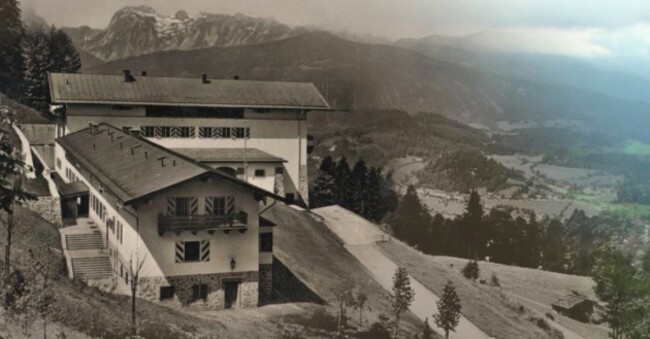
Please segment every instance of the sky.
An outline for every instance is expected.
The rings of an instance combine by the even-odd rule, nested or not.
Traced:
[[[23,7],[35,9],[36,13],[57,26],[77,26],[86,25],[97,28],[105,28],[114,12],[125,6],[144,5],[152,7],[162,14],[171,15],[182,9],[192,15],[201,12],[230,14],[241,13],[251,16],[272,18],[292,26],[314,26],[336,31],[375,35],[395,40],[401,38],[418,38],[434,34],[459,36],[485,31],[501,32],[505,34],[495,39],[494,44],[511,49],[515,43],[519,49],[594,58],[650,59],[650,1],[646,0],[318,0],[73,0],[21,0]]]

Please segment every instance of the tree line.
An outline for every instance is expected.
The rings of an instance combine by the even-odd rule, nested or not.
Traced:
[[[332,205],[336,204],[354,212],[367,219],[377,222],[383,219],[389,212],[393,211],[397,203],[397,195],[393,189],[390,175],[384,176],[378,167],[368,167],[363,160],[358,160],[351,169],[345,156],[341,157],[337,163],[328,155],[322,160],[315,180],[310,191],[310,204],[312,208]]]
[[[388,221],[396,237],[428,254],[437,255],[445,255],[475,259],[488,259],[493,262],[524,267],[536,268],[565,273],[589,275],[594,263],[594,253],[600,245],[624,231],[626,221],[612,215],[601,215],[590,217],[580,210],[576,210],[565,220],[545,217],[540,220],[533,212],[517,213],[512,208],[492,208],[488,214],[484,211],[479,194],[474,191],[470,194],[464,213],[456,218],[446,218],[439,214],[432,215],[419,199],[415,187],[410,186],[398,204]]]
[[[49,31],[35,30],[26,30],[21,18],[21,11],[17,0],[1,0],[0,5],[0,59],[2,63],[0,70],[0,91],[8,96],[36,109],[43,111],[49,107],[50,98],[49,86],[47,76],[47,72],[76,72],[82,67],[79,55],[66,33],[52,26]]]

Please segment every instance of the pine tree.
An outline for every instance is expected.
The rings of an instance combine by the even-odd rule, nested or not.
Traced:
[[[426,209],[419,199],[415,186],[411,185],[407,189],[406,194],[402,197],[389,222],[397,238],[402,240],[413,246],[423,247],[427,247],[430,237],[429,230],[431,223],[431,217]]]
[[[414,299],[415,293],[413,289],[410,285],[410,279],[405,268],[398,267],[393,277],[393,284],[391,291],[388,295],[388,300],[391,307],[392,322],[391,320],[392,337],[396,339],[402,314],[407,311]]]
[[[337,188],[334,177],[329,173],[323,171],[319,171],[318,175],[315,180],[310,196],[310,204],[314,207],[330,206],[331,205],[337,204]]]
[[[343,156],[338,162],[334,171],[334,178],[336,185],[336,200],[339,205],[345,208],[352,210],[352,199],[353,201],[351,186],[351,170],[345,156]]]
[[[567,255],[567,249],[565,243],[565,236],[564,227],[560,221],[556,219],[546,221],[541,243],[542,257],[542,264],[543,268],[549,270],[557,272],[565,272],[567,261],[566,257]]]
[[[444,287],[442,297],[437,302],[438,314],[434,314],[433,317],[436,325],[445,331],[445,338],[449,338],[449,331],[455,331],[460,319],[461,306],[459,297],[452,282],[448,281]]]
[[[421,339],[433,339],[433,330],[430,326],[427,318],[424,323]]]
[[[485,242],[482,235],[483,233],[482,227],[483,221],[483,209],[478,192],[472,191],[470,195],[466,210],[462,218],[459,235],[461,236],[460,242],[466,242],[467,254],[469,258],[480,256],[484,255]]]
[[[46,35],[41,34],[27,36],[25,47],[25,71],[24,75],[25,91],[25,95],[24,102],[31,107],[41,110],[45,110],[49,105],[49,94],[47,72],[51,70],[52,64],[50,56],[49,42]]]
[[[49,44],[51,64],[50,67],[50,71],[67,73],[76,72],[81,68],[81,62],[80,57],[71,40],[65,32],[52,26],[49,35]]]
[[[24,63],[21,44],[24,35],[24,31],[21,20],[21,12],[17,0],[0,0],[0,91],[15,99],[20,94],[21,88]]]
[[[355,164],[352,170],[351,175],[350,188],[351,186],[351,207],[354,212],[366,218],[368,218],[370,208],[371,198],[369,195],[370,192],[368,170],[364,161],[359,159]]]

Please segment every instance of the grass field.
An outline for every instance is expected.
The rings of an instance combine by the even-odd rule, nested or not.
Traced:
[[[561,297],[574,291],[593,297],[593,282],[587,277],[574,276],[484,262],[480,262],[481,278],[488,281],[493,271],[500,280],[501,288],[493,288],[464,279],[460,271],[466,263],[464,259],[426,255],[397,241],[391,241],[380,245],[383,250],[400,265],[406,267],[413,276],[435,293],[440,294],[445,283],[448,279],[454,282],[463,307],[462,312],[471,321],[487,333],[497,338],[538,338],[549,337],[549,334],[541,330],[534,320],[544,316],[549,311],[550,303]],[[607,338],[606,329],[595,325],[584,324],[553,314],[557,322],[571,331],[586,338]],[[524,305],[525,313],[519,310],[520,305]],[[436,307],[432,304],[432,313]],[[523,298],[533,302],[525,302]]]
[[[638,155],[650,155],[650,145],[637,140],[628,140],[623,147],[623,151],[625,154]]]

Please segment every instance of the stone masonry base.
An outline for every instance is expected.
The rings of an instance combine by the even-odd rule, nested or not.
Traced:
[[[259,293],[261,301],[270,301],[273,297],[273,264],[259,264]]]
[[[153,277],[141,278],[138,290],[138,297],[155,302],[168,303],[173,305],[199,307],[214,309],[223,309],[225,304],[223,287],[225,281],[235,281],[239,282],[239,289],[236,303],[232,308],[244,308],[257,307],[259,300],[259,294],[258,289],[259,279],[259,275],[257,271],[250,271],[248,272],[238,272],[162,277]],[[203,284],[207,285],[207,300],[201,299],[197,301],[192,301],[192,285]],[[175,291],[173,298],[169,300],[160,301],[160,287],[173,286]]]

